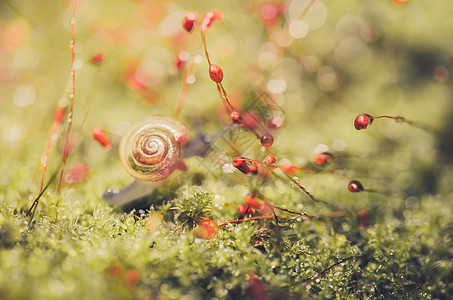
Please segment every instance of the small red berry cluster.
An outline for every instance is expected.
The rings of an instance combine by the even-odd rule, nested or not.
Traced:
[[[206,32],[212,25],[216,21],[220,21],[223,19],[223,15],[221,11],[215,10],[206,12],[200,23],[198,16],[192,11],[186,13],[186,15],[183,20],[182,27],[188,32],[192,32],[195,26],[198,25],[202,40],[205,54],[208,64],[209,76],[214,83],[216,83],[218,91],[225,104],[228,111],[230,111],[230,117],[233,123],[240,125],[251,132],[259,139],[262,146],[265,147],[271,147],[274,142],[274,136],[262,125],[263,130],[262,134],[258,133],[257,130],[246,121],[238,110],[234,108],[222,83],[224,77],[224,73],[222,69],[219,65],[211,63],[206,43]]]

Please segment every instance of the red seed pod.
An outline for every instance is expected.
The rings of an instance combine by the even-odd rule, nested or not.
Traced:
[[[104,58],[104,53],[100,52],[95,54],[94,54],[91,59],[91,62],[94,63],[100,63],[104,60],[105,56]]]
[[[210,224],[212,223],[208,221],[203,221],[200,225],[195,231],[195,235],[201,238],[206,239],[210,239],[214,237],[216,233],[216,227]]]
[[[241,115],[238,111],[235,110],[231,112],[230,116],[233,122],[236,123],[240,123]]]
[[[367,114],[361,114],[357,116],[354,122],[354,125],[357,130],[365,129],[372,124],[372,123],[374,119],[371,115]]]
[[[223,20],[223,12],[219,10],[213,10],[212,12],[214,15],[213,20],[219,22]]]
[[[243,157],[235,157],[232,162],[233,166],[240,170],[241,172],[245,174],[249,174],[251,170],[250,169],[246,163],[244,159],[246,159]]]
[[[214,21],[221,21],[223,18],[223,12],[219,10],[214,10],[212,11],[207,11],[204,16],[202,20],[202,22],[200,28],[201,31],[205,31],[210,27],[211,27]]]
[[[101,128],[99,127],[92,130],[92,135],[98,142],[102,144],[104,148],[108,150],[111,149],[111,145],[109,140],[105,133],[105,131]]]
[[[238,214],[242,216],[246,214],[249,215],[253,215],[255,213],[255,209],[254,209],[251,207],[244,205],[239,205],[238,208]]]
[[[252,167],[250,169],[251,173],[253,173],[255,175],[259,174],[258,173],[259,167],[257,163],[253,163]]]
[[[284,163],[280,165],[280,169],[284,172],[290,174],[294,174],[298,172],[298,168],[288,163]]]
[[[364,191],[364,189],[362,185],[359,181],[356,180],[352,180],[348,185],[348,187],[349,191],[354,192],[360,192]]]
[[[198,19],[197,15],[193,12],[189,11],[184,18],[183,21],[182,25],[184,29],[188,32],[190,32],[193,30],[194,26]]]
[[[244,204],[249,207],[254,208],[259,210],[263,208],[264,206],[265,205],[261,203],[255,198],[253,193],[247,195],[244,200]]]
[[[210,78],[215,82],[220,84],[223,79],[223,72],[221,68],[218,65],[212,64],[209,67],[209,72]]]
[[[272,164],[276,162],[276,157],[274,156],[266,156],[264,160],[262,161],[266,164]]]
[[[274,141],[274,137],[268,132],[267,132],[261,136],[260,141],[263,147],[268,147],[272,146]]]
[[[215,16],[214,12],[210,11],[206,12],[203,18],[202,23],[202,30],[205,30],[211,26],[213,21],[214,21]]]
[[[328,152],[322,152],[322,153],[317,154],[314,160],[316,164],[320,165],[324,165],[330,163],[330,161],[333,159],[334,155]]]

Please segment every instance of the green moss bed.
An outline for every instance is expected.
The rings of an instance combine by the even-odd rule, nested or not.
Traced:
[[[71,133],[72,145],[59,192],[58,187],[67,128],[66,118],[52,142],[43,193],[33,217],[26,215],[41,188],[42,158],[56,106],[69,107],[71,84],[71,23],[74,1],[19,1],[0,1],[0,117],[2,121],[0,141],[0,299],[451,299],[453,292],[453,148],[452,99],[453,7],[444,1],[410,0],[400,6],[391,1],[276,1],[280,14],[275,23],[265,24],[259,13],[264,1],[80,1],[75,26],[75,101]],[[131,124],[149,115],[172,116],[187,68],[196,79],[190,86],[178,119],[191,130],[189,140],[203,134],[215,136],[205,155],[184,159],[187,169],[175,171],[160,187],[144,198],[119,207],[110,206],[100,198],[107,187],[123,188],[134,180],[122,168],[117,151],[120,137]],[[232,124],[215,84],[210,79],[199,32],[186,33],[180,25],[186,11],[192,10],[201,17],[211,8],[223,11],[223,19],[214,23],[205,34],[211,60],[223,68],[223,84],[233,103],[242,113],[253,112],[262,123],[276,121],[274,146],[264,149],[253,133],[237,125],[222,135],[215,135]],[[266,155],[275,155],[278,163],[317,170],[286,175],[280,169],[266,175],[243,174],[230,164],[236,155],[262,161]],[[252,191],[277,207],[299,213],[255,211],[254,216],[271,216],[238,222],[238,207]],[[362,113],[405,117],[410,123],[378,118],[365,130],[354,129],[354,118]],[[105,128],[113,149],[105,150],[90,134],[94,127]],[[174,61],[180,51],[187,50],[194,62],[178,72]],[[314,163],[314,155],[327,150],[335,157],[325,166]],[[347,189],[351,179],[360,181],[365,191],[352,193]],[[80,178],[69,171],[83,164]],[[133,74],[141,74],[146,81],[140,86]],[[309,194],[303,192],[293,181],[300,183]]]

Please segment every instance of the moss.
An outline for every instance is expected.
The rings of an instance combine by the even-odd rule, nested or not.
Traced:
[[[197,81],[191,85],[179,119],[192,130],[189,139],[205,134],[213,137],[204,156],[184,159],[188,170],[177,170],[152,194],[122,207],[111,207],[100,199],[106,187],[122,188],[132,180],[121,167],[116,149],[127,125],[151,114],[172,115],[184,75],[175,71],[173,59],[182,48],[197,55],[200,51],[199,35],[186,33],[166,38],[165,30],[180,11],[190,9],[201,15],[213,5],[205,1],[185,1],[81,2],[76,25],[76,84],[76,100],[72,130],[74,143],[66,169],[78,163],[89,166],[89,176],[76,185],[64,184],[61,193],[57,193],[58,178],[43,194],[33,219],[25,215],[39,193],[42,168],[38,166],[57,102],[63,105],[68,99],[67,76],[71,57],[67,46],[72,32],[68,22],[73,10],[66,2],[52,7],[41,1],[33,1],[0,2],[0,55],[0,99],[0,116],[2,120],[0,190],[0,299],[418,299],[448,299],[453,293],[453,252],[451,136],[451,47],[451,7],[447,5],[427,5],[413,0],[398,8],[389,1],[318,1],[316,10],[306,16],[309,31],[303,39],[294,38],[282,48],[268,40],[281,41],[288,19],[301,8],[292,0],[291,9],[271,29],[264,26],[258,14],[260,1],[255,6],[232,1],[215,3],[224,13],[224,21],[213,24],[206,36],[212,61],[221,66],[225,76],[222,82],[235,105],[257,117],[275,137],[274,146],[265,150],[253,134],[240,126],[231,126],[214,84],[209,78],[205,61],[191,69]],[[293,182],[278,170],[266,177],[231,171],[233,157],[242,156],[262,161],[266,155],[276,155],[278,164],[286,163],[317,172],[297,172]],[[253,191],[276,206],[302,214],[289,214],[281,210],[254,213],[260,218],[244,220],[236,210]],[[58,174],[68,122],[64,121],[50,152],[46,181]],[[402,115],[417,126],[378,118],[366,130],[356,131],[353,125],[355,115]],[[113,149],[107,152],[90,135],[90,128],[102,126],[108,131]],[[315,153],[330,151],[335,157],[326,167],[313,163]],[[347,185],[351,180],[361,181],[365,192],[349,193]],[[140,86],[133,75],[146,71],[147,86]],[[100,63],[89,60],[102,49],[106,59]],[[323,7],[328,11],[323,26],[313,29],[323,18]],[[298,181],[314,197],[310,197],[293,183]],[[262,94],[268,88],[276,93]]]

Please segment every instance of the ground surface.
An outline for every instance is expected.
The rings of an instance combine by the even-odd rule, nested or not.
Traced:
[[[80,179],[70,172],[57,194],[58,179],[44,192],[33,219],[25,215],[40,191],[42,169],[40,163],[56,106],[68,107],[71,84],[71,19],[74,1],[61,1],[52,7],[45,1],[4,1],[0,3],[0,111],[1,124],[0,220],[0,299],[254,299],[323,298],[362,299],[448,299],[453,292],[453,212],[452,80],[453,26],[453,7],[442,1],[410,1],[400,6],[388,1],[292,1],[273,6],[279,14],[274,25],[262,21],[260,2],[226,1],[216,4],[204,1],[101,1],[95,3],[81,0],[76,20],[74,123],[71,130],[73,145],[65,170],[82,165]],[[215,140],[206,156],[186,158],[187,171],[177,171],[152,195],[123,207],[112,207],[100,200],[106,186],[124,187],[133,180],[121,167],[117,151],[120,136],[131,124],[148,115],[173,115],[182,80],[190,64],[178,71],[174,61],[180,50],[187,50],[193,62],[190,70],[196,79],[189,89],[179,119],[191,129],[190,139],[199,133],[214,134],[231,124],[215,85],[210,79],[199,33],[182,31],[181,22],[187,9],[195,11],[201,18],[208,9],[221,9],[224,18],[209,29],[206,36],[211,60],[223,68],[224,85],[234,105],[243,113],[254,112],[262,123],[274,122],[275,144],[265,152],[254,135],[239,127]],[[230,166],[235,155],[263,161],[265,155],[276,155],[277,163],[317,169],[316,173],[296,172],[297,179],[317,201],[312,200],[279,171],[268,176],[244,174]],[[276,210],[278,218],[260,219],[214,228],[203,224],[203,217],[219,222],[238,219],[237,208],[253,190],[279,207],[316,216],[317,220]],[[65,118],[52,146],[45,183],[52,177],[62,159],[67,123]],[[357,131],[352,124],[356,116],[360,114],[403,116],[417,126],[378,118],[366,130]],[[108,152],[90,136],[93,127],[105,127],[113,147]],[[316,154],[324,151],[333,152],[335,159],[324,167],[312,163]],[[353,194],[347,190],[348,181],[358,179],[367,191]],[[255,216],[272,216],[271,212],[260,211]]]

